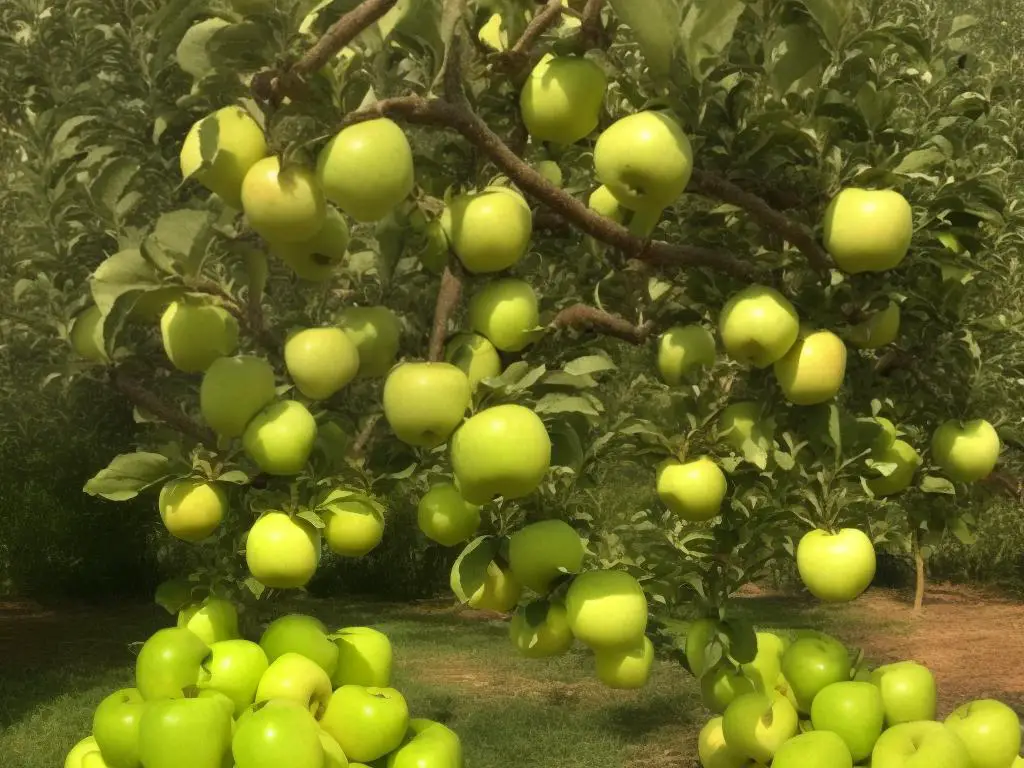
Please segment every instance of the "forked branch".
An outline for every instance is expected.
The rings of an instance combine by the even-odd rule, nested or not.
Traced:
[[[560,311],[550,323],[556,328],[574,328],[580,330],[591,330],[600,334],[615,337],[636,345],[641,345],[647,342],[655,329],[653,322],[647,321],[640,325],[636,325],[621,317],[595,307],[583,304],[576,304]]]

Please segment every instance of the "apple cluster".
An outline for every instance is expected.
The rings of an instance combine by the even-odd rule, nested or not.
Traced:
[[[458,734],[437,721],[411,717],[405,697],[391,685],[393,654],[388,636],[371,627],[357,626],[330,631],[319,619],[303,614],[284,615],[268,625],[257,643],[240,637],[236,607],[224,599],[209,597],[179,610],[177,626],[158,630],[143,644],[136,661],[135,687],[112,692],[95,709],[91,735],[78,742],[67,756],[64,768],[365,768],[463,768],[463,750]]]
[[[991,699],[976,700],[957,707],[943,722],[936,719],[936,680],[926,667],[910,660],[870,668],[832,636],[816,631],[799,631],[792,640],[770,632],[757,632],[757,653],[751,662],[736,664],[728,657],[712,664],[719,627],[715,619],[700,619],[692,624],[686,639],[686,662],[700,678],[703,703],[716,715],[703,726],[698,739],[699,758],[703,768],[851,768],[855,765],[869,765],[873,768],[1020,768],[1021,726],[1018,715],[1007,704]]]

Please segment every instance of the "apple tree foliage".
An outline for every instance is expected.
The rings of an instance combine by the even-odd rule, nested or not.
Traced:
[[[83,379],[106,383],[121,395],[140,426],[136,450],[118,455],[86,485],[86,492],[116,501],[152,494],[173,477],[206,478],[228,489],[231,511],[214,535],[188,550],[193,584],[243,596],[264,594],[242,558],[247,530],[264,510],[284,510],[321,529],[324,506],[341,498],[363,500],[395,526],[411,524],[411,509],[432,484],[452,477],[447,446],[419,450],[396,440],[380,416],[382,377],[359,378],[326,401],[310,404],[318,425],[317,450],[300,474],[282,479],[261,475],[236,440],[217,440],[199,415],[199,376],[174,370],[160,344],[159,311],[183,295],[224,307],[240,326],[240,351],[264,357],[275,365],[279,396],[298,398],[283,368],[282,343],[293,328],[334,324],[345,307],[387,305],[401,320],[400,359],[426,360],[447,254],[430,227],[453,194],[519,180],[543,159],[558,163],[565,193],[585,203],[595,187],[593,141],[612,121],[645,108],[673,113],[693,143],[696,172],[686,192],[664,211],[651,236],[659,246],[585,222],[549,182],[520,184],[535,216],[529,254],[507,273],[533,284],[540,297],[543,334],[476,389],[472,409],[517,402],[541,415],[553,443],[552,468],[536,494],[486,505],[481,530],[455,563],[452,585],[462,599],[481,586],[488,561],[507,555],[506,537],[530,521],[562,516],[589,540],[589,567],[624,568],[641,580],[657,618],[696,600],[703,615],[723,620],[719,644],[739,663],[753,656],[753,630],[731,618],[729,595],[793,556],[796,541],[811,528],[860,527],[876,544],[929,547],[948,533],[968,542],[984,487],[951,482],[929,460],[930,434],[946,419],[986,418],[1016,447],[1021,311],[1004,299],[1016,284],[1021,215],[1006,190],[1008,136],[1019,130],[993,65],[974,56],[966,40],[977,18],[944,14],[913,0],[572,0],[564,11],[524,0],[397,0],[316,70],[285,77],[330,27],[360,4],[352,0],[128,0],[71,0],[38,13],[31,2],[3,8],[4,51],[25,75],[18,89],[5,89],[3,152],[18,162],[4,217],[18,219],[4,262],[3,339],[37,347],[43,385],[73,387]],[[476,120],[467,131],[445,113],[418,120],[415,108],[394,114],[413,146],[417,185],[408,200],[379,222],[352,224],[348,256],[326,283],[305,282],[272,255],[239,213],[179,174],[178,153],[192,123],[229,103],[243,105],[265,128],[270,148],[289,165],[308,165],[349,114],[397,97],[445,98],[462,88]],[[787,404],[771,371],[745,367],[720,351],[714,366],[677,387],[662,382],[654,365],[657,336],[670,326],[698,323],[715,330],[724,302],[751,283],[769,284],[791,299],[803,324],[849,337],[852,327],[893,300],[902,308],[898,340],[878,350],[849,349],[843,390],[825,405]],[[820,245],[822,216],[832,196],[846,186],[898,189],[913,205],[914,235],[909,257],[888,273],[848,275],[836,268]],[[529,141],[519,118],[518,91],[531,66],[545,53],[587,55],[607,73],[609,84],[598,131],[567,148]],[[706,525],[680,521],[649,493],[629,498],[604,492],[615,483],[652,489],[661,461],[709,454],[726,471],[729,489],[722,515]],[[889,419],[925,459],[904,493],[876,498],[869,482],[895,470],[872,451],[878,417]],[[74,317],[93,302],[99,309],[104,359],[84,361],[67,344]],[[737,442],[722,433],[719,417],[729,403],[757,403],[760,431]],[[445,336],[465,328],[465,301],[440,316]],[[456,277],[466,298],[501,274]],[[505,22],[489,40],[478,33],[496,14]],[[202,140],[204,161],[212,160],[216,137]]]

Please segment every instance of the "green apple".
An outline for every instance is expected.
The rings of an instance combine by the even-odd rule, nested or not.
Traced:
[[[338,314],[337,323],[355,344],[358,351],[360,363],[358,377],[383,377],[395,363],[399,348],[401,326],[397,317],[391,310],[383,306],[371,306],[369,307],[349,307]]]
[[[876,349],[892,343],[896,340],[900,325],[900,308],[897,303],[890,301],[884,309],[872,313],[867,319],[851,328],[849,336],[851,344],[858,348],[867,349]]]
[[[169,303],[160,320],[162,343],[167,357],[176,368],[187,373],[202,373],[218,358],[233,354],[237,348],[239,339],[239,329],[236,319],[221,307],[183,299]]]
[[[945,725],[962,740],[969,754],[972,768],[997,768],[1008,766],[1018,757],[1021,747],[1021,722],[1015,711],[1002,702],[992,699],[980,699],[958,706],[944,721]]]
[[[384,415],[396,436],[409,445],[432,448],[445,443],[462,420],[472,400],[472,391],[466,374],[453,364],[441,362],[408,362],[400,364],[391,370],[385,382],[382,395]]]
[[[781,672],[775,684],[774,689],[778,692],[787,697],[794,706],[799,710],[799,705],[795,696],[792,687]]]
[[[890,727],[879,736],[871,755],[871,768],[972,768],[971,758],[963,741],[946,725],[930,720],[903,722]]]
[[[683,463],[673,460],[663,463],[657,470],[656,488],[659,498],[671,511],[682,519],[691,522],[701,522],[710,520],[720,514],[721,506],[727,491],[727,482],[724,474],[715,462],[707,457],[701,457],[695,460]]]
[[[355,626],[340,629],[332,635],[338,651],[338,662],[336,670],[332,677],[332,685],[336,688],[346,685],[360,685],[370,687],[386,688],[390,685],[393,662],[393,652],[391,643],[387,635],[371,627]]]
[[[135,672],[137,689],[147,701],[164,698],[182,698],[185,689],[196,685],[200,675],[200,668],[209,653],[209,647],[196,634],[185,628],[174,627],[159,630],[149,637],[143,645],[136,660]]]
[[[754,681],[756,689],[760,692],[769,692],[773,690],[781,673],[781,659],[786,647],[785,641],[777,635],[767,632],[756,632],[757,647],[755,657],[752,661],[741,665],[741,669],[745,675]]]
[[[207,189],[216,194],[229,205],[237,209],[242,209],[241,192],[243,182],[249,170],[259,161],[266,157],[268,148],[264,133],[260,126],[246,110],[238,106],[229,106],[216,111],[193,124],[186,136],[180,154],[180,169],[184,178],[194,178]],[[201,132],[209,121],[217,125],[215,153],[212,162],[206,167],[202,168]]]
[[[846,649],[838,640],[822,633],[797,638],[782,655],[782,672],[792,688],[800,712],[810,715],[812,700],[826,685],[850,680],[850,660]]]
[[[878,416],[873,418],[875,433],[874,439],[872,441],[872,450],[875,452],[881,452],[893,445],[897,438],[897,429],[893,422],[887,418]]]
[[[786,354],[773,365],[775,376],[786,399],[796,405],[814,405],[833,399],[841,388],[845,375],[847,352],[842,340],[836,335],[828,331],[816,331],[795,342]]]
[[[881,694],[877,687],[868,682],[842,681],[825,686],[814,698],[811,708],[811,720],[815,730],[834,732],[843,739],[855,762],[859,762],[869,757],[877,740],[883,731],[884,721],[884,709]]]
[[[593,650],[611,650],[635,647],[646,630],[648,618],[648,606],[646,596],[639,582],[626,571],[609,569],[584,572],[574,578],[566,594],[565,602],[569,623],[574,636]]]
[[[276,699],[258,703],[239,719],[231,745],[235,768],[274,768],[287,765],[291,768],[325,768],[325,752],[320,736],[320,726],[307,709],[294,701],[287,699]]]
[[[283,261],[300,279],[320,283],[326,282],[335,276],[337,268],[345,257],[350,241],[350,232],[348,224],[340,212],[332,206],[327,205],[324,225],[310,238],[293,242],[274,242],[270,244],[272,253]]]
[[[440,219],[441,225],[451,249],[469,273],[476,274],[488,274],[508,269],[520,261],[528,251],[532,234],[532,213],[525,199],[515,191],[506,189],[486,189],[479,193],[455,196],[445,208]]]
[[[570,626],[565,606],[559,603],[544,601],[546,607],[543,618],[537,623],[532,623],[528,605],[517,609],[509,625],[510,640],[520,654],[529,658],[542,658],[562,655],[570,649],[575,639]]]
[[[509,570],[492,561],[487,567],[484,581],[467,601],[468,606],[481,610],[488,610],[503,613],[509,613],[518,604],[522,591],[522,586],[514,577]]]
[[[279,511],[271,511],[262,515],[251,527],[246,539],[246,562],[252,576],[266,587],[284,589],[297,588],[307,585],[319,564],[321,553],[321,532],[307,521]]]
[[[577,531],[561,519],[550,519],[529,524],[512,534],[509,540],[509,565],[513,575],[524,586],[541,595],[547,594],[555,580],[564,574],[577,574],[581,570],[585,552],[583,543]]]
[[[365,762],[376,760],[398,748],[404,739],[409,722],[409,713],[406,701],[402,694],[393,688],[367,687],[356,685],[343,685],[334,692],[320,722],[321,727],[335,739],[349,759]]]
[[[517,404],[503,404],[484,409],[465,421],[454,434],[451,441],[451,460],[455,478],[464,499],[472,504],[484,504],[499,496],[509,499],[522,498],[534,492],[549,471],[551,456],[551,441],[544,424],[534,411]],[[513,454],[507,446],[516,446]]]
[[[342,500],[331,503],[325,508],[322,515],[325,525],[323,535],[330,550],[336,554],[346,557],[362,557],[377,547],[383,539],[386,521],[380,511],[370,504],[361,500]]]
[[[446,547],[450,547],[465,541],[474,535],[478,529],[481,521],[480,506],[467,502],[452,483],[442,483],[432,486],[420,500],[417,507],[417,520],[420,529],[428,538]]]
[[[745,768],[748,764],[747,758],[727,744],[723,730],[723,716],[717,716],[710,719],[702,728],[698,737],[698,757],[703,768]]]
[[[701,325],[693,324],[684,326],[673,326],[659,337],[657,359],[657,366],[662,379],[671,386],[678,386],[699,370],[713,365],[716,358],[715,340],[711,333]]]
[[[549,160],[542,160],[536,164],[535,169],[545,180],[557,187],[562,187],[564,180],[562,172],[560,168],[556,162]]]
[[[796,556],[799,575],[804,584],[815,597],[826,602],[848,602],[859,596],[870,584],[875,575],[876,559],[874,548],[870,538],[859,529],[844,528],[834,533],[819,529],[813,530],[803,535],[797,547]]]
[[[699,679],[709,670],[712,665],[708,663],[707,649],[713,638],[717,635],[719,622],[715,619],[705,617],[697,619],[690,624],[685,637],[684,650],[688,668],[695,677]]]
[[[158,507],[161,519],[167,529],[174,537],[189,542],[199,542],[210,536],[220,525],[227,511],[228,505],[227,494],[219,484],[196,478],[181,478],[168,481],[162,486],[158,499]]]
[[[766,286],[754,284],[736,293],[724,305],[719,318],[719,334],[726,352],[739,362],[763,369],[782,359],[796,342],[799,334],[799,318],[793,305],[775,289]]]
[[[856,188],[846,188],[839,192],[827,208],[824,220],[823,244],[839,268],[848,273],[881,272],[892,269],[900,264],[909,250],[913,233],[913,213],[909,202],[899,193],[893,190],[871,190]]]
[[[199,697],[170,699],[149,702],[141,719],[139,729],[141,764],[147,768],[223,768],[231,750],[233,722],[230,701],[223,697]]]
[[[314,717],[319,718],[324,712],[331,697],[332,689],[330,677],[316,661],[294,652],[286,652],[270,663],[268,668],[259,681],[255,695],[255,702],[283,699],[294,701],[307,709]]]
[[[338,666],[338,649],[327,628],[319,619],[303,614],[287,614],[276,619],[267,626],[260,638],[259,644],[270,663],[286,653],[297,653],[317,663],[329,677],[335,674]]]
[[[594,60],[570,56],[545,56],[532,70],[521,91],[519,100],[522,119],[527,130],[535,142],[549,142],[559,145],[572,144],[588,136],[597,128],[607,86],[607,78],[602,68]]]
[[[105,362],[109,359],[104,347],[101,328],[102,314],[98,306],[94,304],[87,307],[76,315],[72,323],[69,335],[69,340],[75,353],[84,359],[96,362]]]
[[[989,422],[981,419],[966,421],[948,420],[938,427],[933,435],[931,446],[933,461],[952,479],[959,482],[972,482],[983,479],[989,475],[995,467],[1001,448],[1000,440],[996,431]]]
[[[693,170],[693,151],[689,140],[678,123],[666,114],[648,110],[623,117],[604,130],[599,137],[594,148],[594,165],[597,179],[607,188],[623,207],[633,210],[665,208],[674,202],[686,188]]]
[[[459,368],[466,374],[472,390],[476,390],[480,382],[485,379],[499,376],[502,370],[501,360],[496,348],[487,338],[477,334],[461,333],[452,338],[445,347],[445,360]]]
[[[464,756],[461,741],[455,732],[438,722],[421,718],[414,718],[409,721],[408,730],[401,745],[387,756],[386,768],[464,768]]]
[[[177,626],[187,628],[198,636],[208,645],[225,640],[239,638],[238,611],[233,603],[222,598],[208,597],[203,600],[186,606],[179,611],[177,617]]]
[[[1010,768],[1024,768],[1024,756],[1018,756],[1013,763]]]
[[[726,742],[732,749],[750,758],[766,763],[770,762],[776,751],[787,741],[797,735],[799,716],[793,705],[781,694],[774,692],[768,694],[755,692],[738,695],[726,708],[723,718],[723,731]]]
[[[75,744],[65,757],[64,768],[84,768],[84,761],[87,756],[100,754],[98,746],[94,737],[91,735],[82,739]]]
[[[870,681],[878,687],[881,693],[887,726],[922,720],[934,720],[936,716],[937,700],[937,686],[933,675],[927,667],[912,661],[902,661],[878,667],[870,673]]]
[[[331,139],[321,151],[317,162],[316,177],[327,198],[353,219],[362,222],[378,221],[386,216],[409,196],[414,186],[414,165],[412,149],[403,131],[394,121],[382,117],[346,127]]]
[[[591,193],[588,199],[588,207],[594,210],[598,213],[619,223],[623,223],[627,214],[627,210],[623,208],[607,186],[601,185]]]
[[[771,764],[772,768],[853,768],[853,759],[841,736],[829,731],[809,731],[796,736],[778,748]]]
[[[349,768],[349,762],[340,745],[328,733],[318,726],[318,734],[323,751],[324,759],[323,768]]]
[[[274,370],[266,359],[250,355],[219,357],[205,371],[200,389],[200,406],[202,415],[207,424],[223,437],[231,438],[240,437],[253,417],[274,400],[276,392]]]
[[[543,332],[539,325],[539,308],[537,295],[528,283],[520,279],[504,278],[489,282],[473,295],[468,304],[468,316],[471,329],[487,338],[499,351],[518,352],[539,339]]]
[[[598,679],[604,686],[616,689],[639,689],[646,685],[650,677],[654,660],[654,648],[650,639],[645,636],[634,647],[619,649],[595,650],[595,666]]]
[[[299,392],[313,400],[325,400],[339,391],[355,378],[359,365],[358,351],[356,346],[339,327],[305,329],[289,336],[284,347],[284,358],[286,367]]]
[[[744,694],[757,693],[757,682],[741,670],[726,664],[722,664],[704,673],[699,680],[701,692],[701,701],[706,708],[716,714],[723,714],[731,703]]]
[[[729,405],[721,413],[718,422],[718,432],[725,443],[737,452],[743,453],[745,441],[750,440],[756,442],[766,438],[769,442],[774,438],[772,434],[763,427],[762,420],[762,405],[756,402],[744,401]]]
[[[271,156],[257,161],[247,173],[241,186],[241,202],[249,227],[270,243],[302,242],[314,237],[326,222],[326,203],[323,192],[313,172],[307,168],[295,165],[283,168],[279,157]]]
[[[140,692],[135,688],[123,688],[109,695],[100,703],[94,713],[92,724],[92,734],[104,760],[110,768],[141,768],[139,737],[139,726],[146,704]]]
[[[871,454],[871,459],[875,462],[897,465],[890,474],[883,476],[874,471],[872,477],[867,482],[868,487],[875,496],[882,497],[896,494],[901,492],[909,486],[917,469],[922,463],[922,459],[915,449],[908,442],[901,440],[893,440],[887,447],[881,448],[876,445]]]
[[[317,424],[309,410],[300,402],[293,400],[281,400],[268,405],[249,422],[242,436],[243,449],[261,471],[273,475],[296,475],[304,469],[313,450],[317,434]]]
[[[262,648],[257,644],[245,639],[230,639],[211,643],[210,654],[201,667],[197,683],[198,689],[217,691],[228,697],[234,703],[234,715],[238,716],[253,703],[259,682],[268,668],[268,659]]]

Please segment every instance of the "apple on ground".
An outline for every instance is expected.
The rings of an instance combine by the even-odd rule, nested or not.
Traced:
[[[462,333],[452,338],[447,344],[445,352],[445,360],[462,370],[466,375],[472,390],[476,390],[480,382],[485,379],[499,376],[502,369],[500,357],[494,345],[486,338],[478,334]]]
[[[781,673],[781,658],[787,646],[784,640],[777,635],[769,632],[756,632],[757,647],[755,658],[751,661],[740,665],[745,675],[753,680],[758,691],[764,693],[772,692]]]
[[[722,411],[718,423],[718,432],[724,442],[737,452],[742,453],[747,439],[758,443],[763,439],[772,440],[773,436],[761,421],[762,409],[761,404],[750,401],[744,401],[731,404]]]
[[[815,633],[795,640],[784,653],[782,659],[782,672],[791,687],[801,713],[810,714],[812,701],[819,692],[829,684],[850,680],[850,660],[846,648],[836,639],[823,633]]]
[[[339,654],[337,647],[324,623],[315,617],[303,614],[287,614],[276,619],[269,624],[260,638],[259,644],[270,664],[286,653],[297,653],[317,663],[329,677],[335,674],[338,666]]]
[[[205,371],[200,389],[200,409],[205,422],[221,436],[231,438],[240,437],[251,420],[275,399],[275,372],[267,360],[252,355],[222,356],[215,360]]]
[[[695,677],[699,679],[714,665],[708,659],[708,646],[718,633],[719,621],[715,619],[706,617],[697,619],[689,625],[685,639],[684,650],[688,668]]]
[[[284,347],[284,358],[286,367],[299,392],[313,400],[325,400],[339,391],[355,378],[359,365],[358,351],[355,345],[339,327],[324,328],[308,328],[289,336]]]
[[[258,234],[270,243],[302,242],[314,237],[326,222],[326,200],[312,170],[295,165],[283,169],[279,157],[271,156],[257,161],[247,173],[241,187],[242,208],[250,227]]]
[[[885,308],[874,312],[865,320],[851,328],[849,336],[851,344],[856,347],[864,349],[876,349],[892,343],[896,340],[900,325],[900,306],[896,302],[890,301]]]
[[[464,417],[472,398],[470,383],[465,373],[454,365],[442,362],[407,362],[396,366],[388,375],[383,388],[383,409],[385,417],[396,436],[405,443],[418,447],[433,448],[447,441]]]
[[[323,768],[349,768],[350,764],[340,745],[325,731],[318,726],[318,734],[323,752],[324,761]]]
[[[319,530],[306,521],[279,511],[270,511],[261,516],[249,530],[246,540],[246,561],[250,572],[255,579],[267,587],[285,589],[302,587],[309,582],[319,564],[321,553],[321,535]]]
[[[634,647],[602,650],[597,648],[594,654],[597,677],[604,686],[616,689],[640,689],[649,681],[654,661],[654,648],[650,639],[644,636]]]
[[[706,708],[716,714],[724,714],[730,704],[742,695],[759,692],[757,688],[757,681],[742,670],[727,663],[722,663],[704,673],[700,679],[701,701]]]
[[[141,719],[146,707],[146,702],[137,688],[125,688],[116,691],[103,699],[94,712],[92,723],[92,736],[104,760],[110,768],[141,768],[139,733]]]
[[[848,273],[881,272],[895,268],[902,262],[909,249],[913,233],[913,213],[909,202],[896,190],[871,190],[851,187],[844,189],[832,200],[825,213],[823,243],[839,268]]]
[[[480,507],[465,500],[454,485],[450,483],[440,483],[431,487],[418,503],[417,510],[417,520],[420,529],[428,538],[446,547],[450,547],[465,541],[475,534],[481,522]]]
[[[367,501],[358,499],[345,499],[330,503],[323,508],[322,516],[325,526],[322,534],[329,548],[333,553],[345,557],[362,557],[377,547],[382,541],[385,528],[385,522],[382,512]]]
[[[76,354],[85,359],[94,362],[105,362],[109,359],[104,347],[100,325],[102,318],[102,313],[98,306],[91,304],[76,315],[72,323],[69,338],[72,347]]]
[[[170,480],[162,486],[158,498],[158,507],[161,519],[170,534],[179,539],[192,543],[201,541],[209,537],[220,525],[227,511],[228,503],[227,495],[222,486],[202,479],[189,477]]]
[[[980,699],[960,705],[944,721],[945,725],[962,740],[970,756],[972,768],[997,768],[1010,765],[1019,755],[1021,747],[1021,722],[1015,711],[1002,702],[992,699]]]
[[[543,332],[539,325],[539,308],[537,295],[531,285],[523,280],[512,278],[501,278],[487,283],[472,296],[468,305],[468,319],[471,330],[486,337],[499,351],[518,352],[539,339]]]
[[[294,400],[281,400],[268,405],[255,416],[247,426],[242,438],[243,448],[251,460],[265,473],[278,476],[299,474],[306,465],[313,450],[317,433],[316,420],[305,406]]]
[[[183,178],[193,178],[234,208],[241,209],[241,188],[248,171],[259,161],[267,155],[268,147],[263,131],[258,124],[246,110],[238,106],[229,106],[216,111],[193,124],[186,136],[180,154],[180,167]],[[209,121],[215,123],[217,128],[215,153],[211,164],[207,168],[202,167],[201,135]]]
[[[483,583],[474,592],[467,601],[468,606],[481,610],[488,610],[504,613],[510,612],[518,603],[522,592],[522,586],[509,570],[492,561],[487,567]]]
[[[933,434],[931,446],[933,460],[952,479],[959,482],[973,482],[986,478],[993,470],[997,462],[1001,447],[999,436],[990,423],[982,419],[966,421],[947,420]]]
[[[94,737],[91,735],[82,739],[75,744],[65,757],[64,768],[85,768],[85,758],[89,756],[99,755],[102,762],[102,757]]]
[[[766,763],[770,762],[773,756],[783,744],[798,733],[798,713],[788,699],[776,692],[766,693],[755,692],[739,695],[727,706],[723,718],[723,731],[726,742],[731,748],[747,757]]]
[[[488,188],[478,193],[458,195],[453,198],[441,214],[440,223],[451,249],[468,272],[475,274],[486,274],[498,272],[514,266],[527,254],[532,234],[532,212],[528,204],[520,194],[508,188]]]
[[[542,658],[562,655],[570,649],[575,639],[569,624],[567,612],[563,603],[541,601],[545,607],[543,617],[539,623],[531,623],[531,610],[529,605],[518,608],[510,621],[509,628],[510,640],[520,654],[528,658]]]
[[[514,577],[524,586],[541,595],[547,594],[555,580],[564,574],[577,574],[581,570],[585,553],[582,541],[577,531],[561,519],[550,519],[529,524],[514,533],[509,540],[509,566]]]
[[[337,741],[349,759],[364,762],[369,762],[381,758],[399,747],[404,739],[409,723],[409,713],[407,704],[402,694],[393,688],[367,687],[356,685],[343,685],[334,692],[320,721],[320,726]]]
[[[922,463],[922,459],[916,450],[906,441],[896,439],[884,447],[876,445],[871,454],[871,458],[874,462],[897,465],[889,475],[880,475],[876,469],[872,477],[867,482],[868,487],[875,496],[881,497],[893,495],[901,492],[910,486],[916,471]]]
[[[737,361],[762,369],[772,365],[783,358],[796,342],[799,334],[799,318],[794,307],[781,293],[770,287],[754,284],[736,293],[728,300],[721,311],[719,319],[719,334],[726,352]]]
[[[727,491],[727,482],[724,474],[717,464],[709,457],[701,457],[695,460],[683,463],[674,460],[666,461],[657,469],[656,488],[660,500],[675,514],[684,520],[692,522],[704,522],[712,519],[719,514]]]
[[[327,706],[332,692],[331,679],[318,663],[298,653],[286,652],[274,660],[260,679],[255,695],[255,703],[277,699],[288,699],[305,707],[314,717],[319,718]]]
[[[294,701],[287,699],[275,699],[257,703],[239,718],[231,744],[231,750],[235,768],[263,768],[286,765],[290,768],[324,768],[325,752],[320,736],[320,726],[307,709]]]
[[[210,654],[201,666],[197,685],[200,690],[211,690],[219,692],[230,698],[234,705],[234,713],[236,717],[254,702],[258,685],[269,665],[267,657],[262,648],[257,644],[245,639],[229,639],[210,644]]]
[[[150,702],[143,713],[139,727],[141,764],[147,768],[222,768],[231,751],[233,723],[231,702],[224,696],[168,699]]]
[[[336,318],[338,325],[342,328],[357,347],[360,362],[358,376],[362,378],[384,376],[394,364],[398,353],[401,333],[401,326],[397,317],[392,310],[384,306],[371,306],[367,307],[350,307],[341,311]]]
[[[208,646],[220,641],[239,638],[238,610],[230,600],[210,596],[197,603],[193,603],[182,608],[177,617],[177,626],[186,628],[198,635]]]
[[[339,652],[336,670],[332,677],[332,685],[336,689],[344,685],[359,685],[369,687],[386,688],[390,685],[393,661],[393,651],[389,638],[383,633],[371,627],[355,626],[343,628],[332,634],[333,640]]]
[[[698,737],[698,757],[703,768],[744,768],[748,765],[747,758],[727,744],[723,730],[723,717],[719,715],[710,719],[702,728]]]
[[[234,354],[239,344],[239,329],[237,320],[222,307],[190,299],[180,299],[169,304],[160,321],[162,343],[167,357],[174,367],[186,373],[202,373],[218,358]]]
[[[798,543],[796,557],[800,578],[811,593],[819,599],[828,602],[849,602],[857,597],[867,589],[875,575],[876,567],[876,556],[872,542],[866,534],[856,528],[844,528],[833,533],[822,529],[815,529],[803,535]]]
[[[843,681],[825,686],[814,698],[811,708],[811,720],[815,730],[834,732],[843,739],[855,762],[859,762],[871,756],[874,745],[884,729],[884,706],[879,689],[869,682]]]
[[[806,406],[822,403],[834,398],[841,388],[845,374],[847,354],[845,346],[839,337],[829,331],[817,331],[797,340],[782,358],[776,361],[773,366],[775,376],[786,399],[793,404]]]
[[[772,768],[852,768],[853,764],[852,756],[842,738],[833,732],[815,730],[799,734],[782,745],[776,752],[772,764]]]
[[[971,757],[964,743],[954,731],[942,723],[931,720],[913,720],[889,726],[878,738],[871,755],[871,768],[972,768]]]
[[[464,764],[463,748],[459,736],[452,730],[438,722],[422,718],[414,718],[409,720],[408,728],[402,744],[388,755],[385,768],[463,768]]]
[[[712,366],[716,359],[716,349],[714,337],[705,327],[695,324],[683,326],[675,326],[669,329],[660,336],[658,344],[657,365],[660,375],[668,385],[677,386],[701,369]]]
[[[535,142],[545,141],[560,145],[572,144],[586,137],[597,128],[607,86],[607,78],[602,68],[592,60],[581,57],[548,55],[542,58],[531,72],[520,93],[520,108],[524,125]]]
[[[646,596],[639,582],[626,571],[609,569],[584,572],[574,578],[566,594],[565,603],[569,624],[575,637],[595,651],[628,649],[634,647],[645,634],[648,620],[648,606]]]
[[[185,628],[174,627],[158,630],[145,641],[136,660],[136,687],[146,701],[164,698],[181,698],[184,694],[184,689],[195,686],[199,678],[201,665],[209,653],[209,647],[196,634]]]
[[[903,661],[880,666],[871,672],[869,680],[880,689],[886,724],[889,727],[902,723],[935,719],[937,704],[937,688],[934,676],[927,667],[912,661]]]

